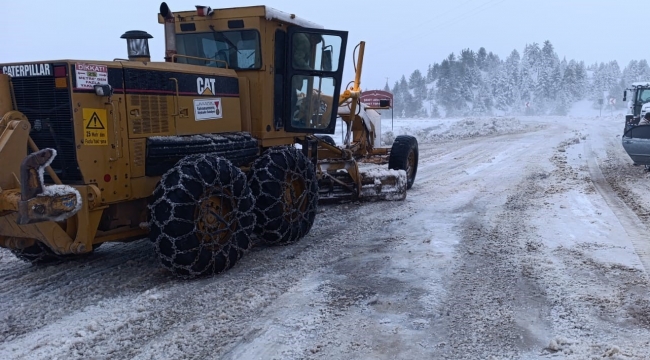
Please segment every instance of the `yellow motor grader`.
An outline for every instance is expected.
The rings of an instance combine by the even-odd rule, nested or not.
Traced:
[[[151,62],[148,41],[152,36],[142,31],[128,31],[122,36],[127,42],[128,58],[109,61],[63,60],[0,64],[0,246],[11,250],[19,258],[37,263],[89,254],[102,243],[130,241],[149,237],[163,267],[182,277],[216,274],[231,268],[255,243],[288,244],[303,238],[313,226],[318,204],[330,200],[403,200],[417,173],[418,145],[414,137],[400,135],[390,149],[377,147],[378,113],[359,101],[364,42],[359,43],[355,78],[349,88],[341,86],[348,32],[332,30],[266,6],[214,9],[202,6],[190,11],[174,12],[163,1],[157,21],[165,26],[165,61]],[[345,125],[346,139],[339,147],[330,140],[339,117]],[[362,172],[359,163],[374,164]]]

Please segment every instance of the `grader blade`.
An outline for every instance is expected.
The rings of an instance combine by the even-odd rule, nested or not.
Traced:
[[[361,178],[361,184],[360,199],[366,201],[375,201],[379,200],[388,201],[398,201],[406,199],[407,182],[406,171],[402,170],[373,169],[360,172]]]
[[[349,160],[337,159],[333,160],[330,159],[326,160],[322,160],[318,162],[319,184],[319,203],[335,203],[347,201],[352,201],[358,199],[359,189],[359,182],[360,176],[355,160]]]
[[[406,172],[402,170],[392,170],[376,168],[365,169],[360,171],[358,164],[355,160],[331,160],[319,161],[320,178],[319,183],[319,198],[321,203],[333,203],[347,201],[395,201],[404,200],[406,196],[407,185]]]

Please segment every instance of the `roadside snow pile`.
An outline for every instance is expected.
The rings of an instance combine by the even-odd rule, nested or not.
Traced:
[[[512,117],[504,118],[466,118],[453,122],[440,121],[437,123],[427,121],[420,125],[416,119],[407,124],[400,126],[393,131],[387,131],[382,133],[382,140],[385,145],[391,145],[397,135],[411,135],[416,137],[420,143],[426,143],[437,142],[446,140],[465,139],[485,136],[507,134],[519,132],[527,129],[529,125],[523,124],[519,119]],[[426,124],[430,126],[421,126]]]

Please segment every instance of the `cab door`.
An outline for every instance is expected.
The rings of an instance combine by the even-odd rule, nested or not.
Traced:
[[[283,69],[283,124],[286,132],[334,134],[338,110],[348,33],[343,31],[316,29],[293,26],[288,28],[285,47],[286,53]]]

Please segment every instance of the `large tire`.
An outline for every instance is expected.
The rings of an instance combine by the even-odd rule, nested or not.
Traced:
[[[249,174],[249,182],[251,190],[256,200],[255,205],[256,222],[255,233],[264,244],[271,245],[289,244],[299,240],[310,232],[315,219],[318,201],[318,185],[315,166],[301,151],[291,145],[267,149],[253,164]]]
[[[92,255],[94,251],[102,245],[101,243],[97,244],[94,244],[92,250],[89,252],[81,254],[72,254],[60,255],[51,250],[49,246],[42,242],[34,239],[34,244],[25,248],[20,248],[10,249],[11,253],[19,259],[34,265],[51,264],[56,262],[60,262],[78,259]]]
[[[406,172],[407,180],[407,189],[411,188],[414,182],[417,172],[418,166],[419,152],[417,139],[415,137],[408,135],[398,135],[396,138],[392,146],[389,157],[389,169],[399,170],[403,170]]]
[[[55,253],[46,245],[39,241],[34,241],[36,242],[32,245],[23,249],[11,249],[11,252],[18,258],[22,260],[36,265],[52,263],[57,261],[64,260],[64,257]]]
[[[23,248],[10,248],[9,250],[19,259],[30,263],[34,265],[48,264],[73,260],[83,258],[91,255],[101,244],[93,244],[91,251],[80,254],[70,254],[60,255],[54,252],[46,243],[33,239],[33,245]],[[56,223],[73,239],[77,238],[78,233],[78,214]],[[0,243],[12,239],[12,237],[0,236]],[[14,239],[31,240],[28,238],[14,238]]]
[[[187,156],[181,160],[171,169],[163,175],[152,197],[154,201],[149,205],[150,217],[150,238],[160,259],[162,266],[180,277],[187,278],[221,273],[233,267],[250,248],[251,243],[250,239],[255,221],[255,216],[252,210],[254,201],[247,183],[246,175],[226,159],[209,154]]]

